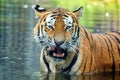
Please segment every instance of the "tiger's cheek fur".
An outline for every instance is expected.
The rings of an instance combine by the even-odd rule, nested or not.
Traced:
[[[73,31],[70,31],[65,33],[66,41],[67,42],[69,42],[71,38],[72,32]]]
[[[47,34],[49,38],[53,38],[55,34],[55,32],[53,31],[47,31]]]

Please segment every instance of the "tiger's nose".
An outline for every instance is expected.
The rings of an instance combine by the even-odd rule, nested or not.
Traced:
[[[58,46],[62,45],[65,41],[58,41],[54,39],[56,45]]]

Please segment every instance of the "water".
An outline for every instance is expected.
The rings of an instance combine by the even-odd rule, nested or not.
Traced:
[[[40,50],[38,49],[39,50],[35,50],[39,47],[33,47],[35,46],[34,43],[32,35],[32,28],[29,28],[29,25],[28,27],[24,26],[24,28],[19,28],[22,27],[18,25],[14,27],[10,26],[8,28],[0,29],[0,80],[31,80],[31,76],[33,73],[34,72],[39,71],[39,52],[36,52]],[[18,26],[20,27],[17,27]]]
[[[33,79],[32,74],[33,76],[34,72],[39,72],[39,59],[40,49],[37,44],[34,43],[33,34],[33,30],[34,24],[36,20],[34,17],[35,16],[33,12],[34,11],[31,7],[33,6],[26,2],[28,1],[20,0],[15,0],[9,1],[5,0],[1,0],[0,3],[1,6],[0,11],[0,80],[40,80],[38,79]],[[30,7],[25,7],[25,6],[29,6]]]

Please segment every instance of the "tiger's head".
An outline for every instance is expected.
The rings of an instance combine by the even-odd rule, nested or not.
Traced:
[[[72,12],[64,9],[63,8],[59,8],[46,10],[42,8],[38,5],[36,5],[35,10],[36,15],[39,17],[38,23],[37,24],[34,29],[34,34],[35,38],[45,49],[47,53],[47,55],[48,55],[55,60],[59,60],[60,61],[66,59],[68,55],[72,53],[76,54],[79,48],[80,40],[80,29],[78,20],[80,16],[81,16],[83,11],[83,7],[81,7],[78,9]]]

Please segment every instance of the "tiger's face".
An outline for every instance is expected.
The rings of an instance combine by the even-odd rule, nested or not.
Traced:
[[[38,6],[35,8],[37,16],[41,17],[40,18],[35,28],[34,29],[34,35],[36,40],[43,46],[44,46],[45,49],[47,54],[48,55],[53,59],[58,61],[59,59],[59,61],[63,60],[67,58],[69,54],[73,53],[77,53],[76,52],[79,47],[80,41],[80,37],[79,33],[80,29],[78,22],[78,15],[79,17],[82,10],[82,6],[80,9],[73,12],[71,12],[61,8],[54,9],[52,10],[48,10],[40,9],[40,7]]]

